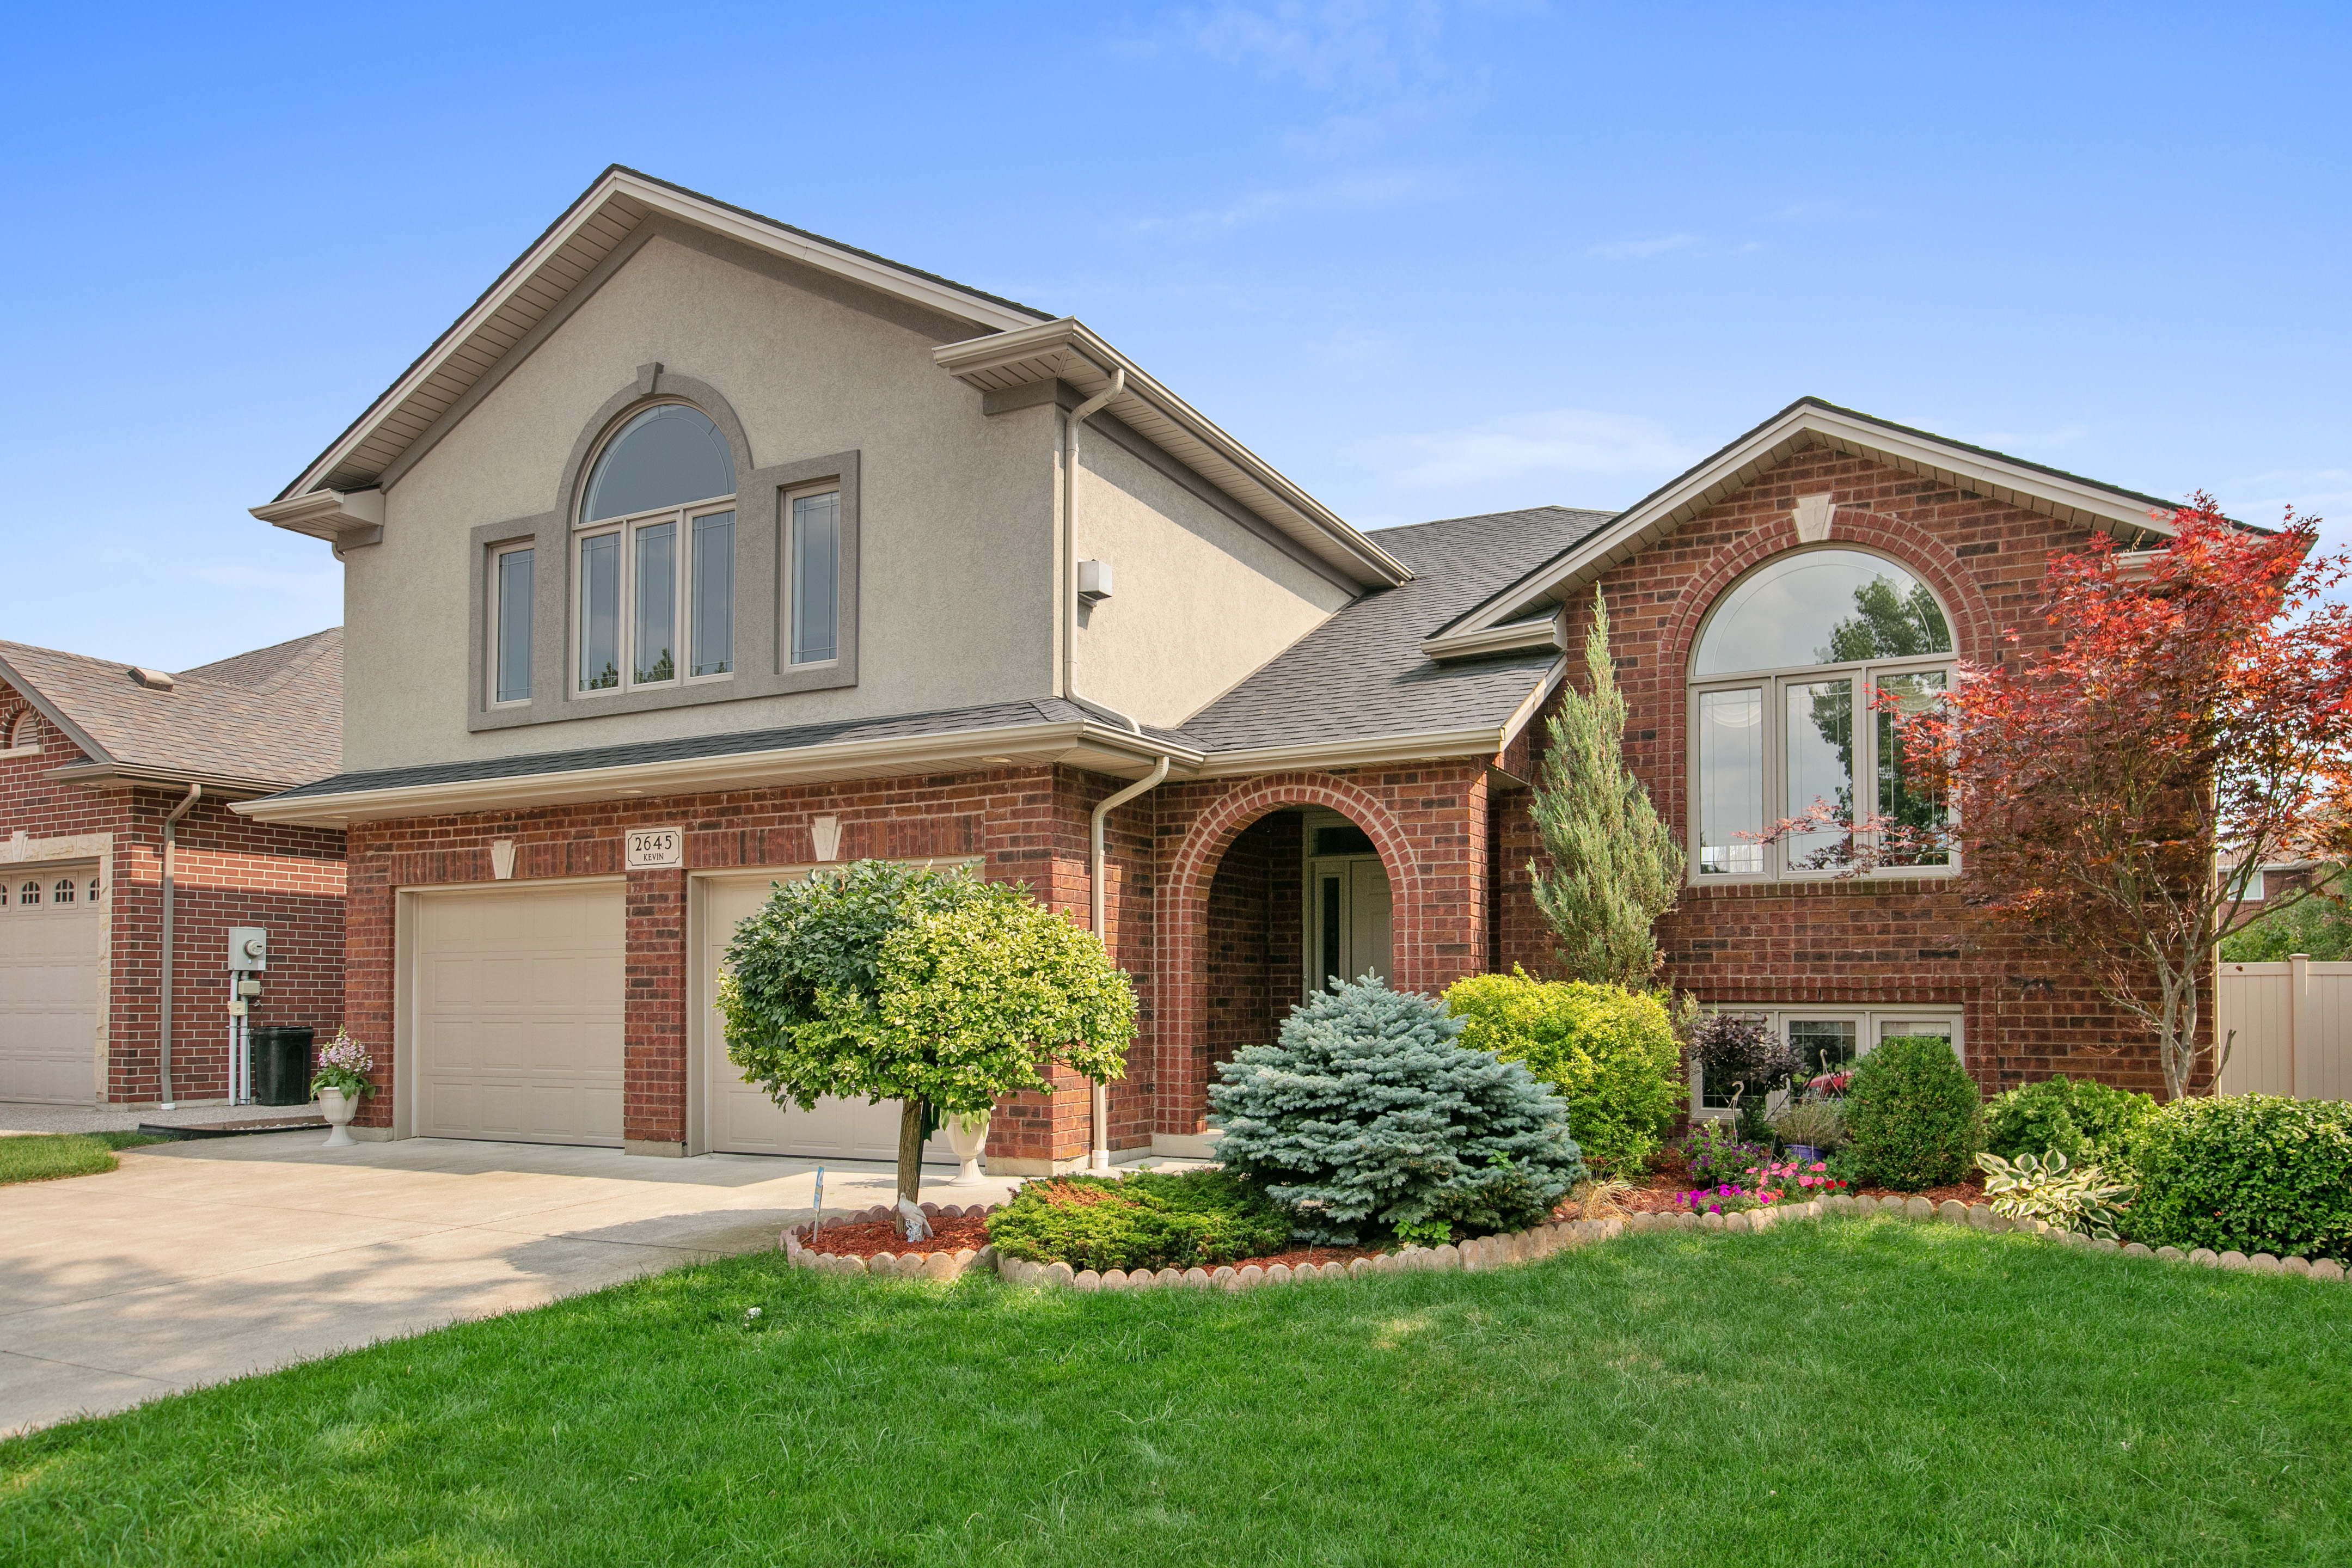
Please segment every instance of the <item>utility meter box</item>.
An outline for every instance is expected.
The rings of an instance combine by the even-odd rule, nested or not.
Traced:
[[[261,972],[268,969],[268,932],[266,928],[231,927],[228,931],[228,968],[235,971]]]

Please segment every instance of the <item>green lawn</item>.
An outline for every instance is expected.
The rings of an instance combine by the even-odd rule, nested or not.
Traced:
[[[114,1152],[172,1140],[137,1132],[98,1132],[94,1133],[0,1135],[0,1184],[100,1173],[114,1170],[120,1165]]]
[[[978,1276],[951,1287],[834,1279],[787,1271],[772,1254],[698,1268],[0,1444],[0,1561],[144,1563],[1031,1564],[1684,1564],[2343,1563],[2352,1560],[2352,1287],[2121,1260],[2008,1236],[1878,1219],[1790,1226],[1759,1237],[1642,1234],[1517,1269],[1223,1293],[1023,1292]]]

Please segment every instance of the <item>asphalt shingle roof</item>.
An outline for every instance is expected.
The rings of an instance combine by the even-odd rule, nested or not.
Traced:
[[[103,752],[94,762],[269,783],[299,784],[330,775],[341,763],[342,709],[342,632],[337,627],[175,674],[171,691],[150,689],[131,680],[123,663],[0,640],[0,661],[28,691],[54,708]]]
[[[1182,725],[1182,732],[1205,751],[1232,751],[1388,734],[1411,734],[1502,723],[1518,708],[1559,657],[1551,649],[1438,664],[1420,650],[1423,639],[1542,563],[1600,529],[1617,513],[1542,506],[1382,530],[1375,537],[1416,574],[1412,582],[1362,596]]]

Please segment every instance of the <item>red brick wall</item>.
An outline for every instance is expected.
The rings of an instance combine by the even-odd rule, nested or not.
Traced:
[[[626,897],[625,1138],[650,1143],[685,1142],[691,963],[686,942],[685,891],[688,872],[814,862],[813,818],[823,814],[839,818],[838,859],[981,857],[989,879],[1024,880],[1047,905],[1087,922],[1088,825],[1092,805],[1122,784],[1065,770],[1008,768],[961,773],[625,801],[355,825],[352,832],[352,879],[346,968],[351,1027],[377,1058],[380,1081],[389,1082],[394,1058],[393,921],[398,889],[491,880],[490,843],[505,837],[517,842],[514,880],[614,874],[622,869],[621,836],[629,827],[677,823],[687,830],[683,869],[631,872]],[[1107,824],[1109,944],[1117,960],[1138,973],[1149,971],[1151,941],[1149,804],[1122,807]],[[1054,1094],[1026,1093],[1000,1105],[989,1142],[998,1155],[1071,1159],[1085,1153],[1091,1125],[1087,1080],[1057,1068]],[[1152,1083],[1149,1057],[1138,1051],[1112,1094],[1113,1148],[1149,1143]],[[391,1098],[378,1093],[362,1110],[367,1124],[390,1126]]]
[[[2162,1072],[2146,1032],[2099,999],[2088,978],[2029,933],[1971,915],[1959,885],[1945,879],[1694,888],[1660,927],[1670,982],[1713,1005],[1958,1005],[1969,1066],[1989,1092],[2061,1071],[2159,1091]],[[1705,612],[1750,566],[1797,544],[1791,512],[1796,497],[1828,492],[1838,505],[1829,539],[1874,548],[1901,562],[1935,589],[1950,613],[1959,657],[1988,665],[2017,655],[2000,640],[2012,629],[2028,654],[2053,640],[2039,613],[2045,563],[2086,540],[2087,530],[1859,458],[1820,449],[1797,455],[1601,579],[1610,607],[1618,679],[1629,703],[1626,757],[1669,823],[1688,822],[1685,676]],[[1537,972],[1549,968],[1550,941],[1528,896],[1525,864],[1537,849],[1522,791],[1504,805],[1501,956]],[[1590,618],[1589,600],[1580,595],[1567,640],[1580,650]],[[1571,679],[1584,681],[1581,655],[1571,656]]]
[[[310,1025],[323,1045],[341,1019],[345,837],[340,831],[260,824],[236,816],[218,799],[205,798],[180,821],[175,869],[173,1086],[176,1100],[217,1100],[226,1094],[228,1043],[226,931],[233,925],[263,926],[271,932],[270,967],[249,1022]],[[21,831],[34,838],[110,834],[112,855],[100,868],[108,945],[108,1100],[120,1103],[153,1102],[161,1092],[161,854],[163,817],[183,798],[181,791],[95,789],[50,780],[49,771],[85,759],[65,734],[35,715],[27,733],[44,748],[38,756],[0,759],[0,839]],[[22,703],[16,693],[0,682],[0,734]],[[11,886],[32,874],[8,866]]]

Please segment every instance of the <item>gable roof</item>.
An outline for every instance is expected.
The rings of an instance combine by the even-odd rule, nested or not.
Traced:
[[[1377,537],[1415,574],[1410,582],[1356,599],[1182,725],[1181,731],[1211,758],[1215,772],[1272,764],[1271,753],[1362,743],[1382,757],[1394,754],[1398,737],[1423,736],[1460,754],[1502,750],[1501,732],[1521,722],[1563,667],[1549,619],[1495,657],[1439,663],[1423,653],[1423,639],[1471,607],[1610,523],[1612,513],[1549,506],[1446,520],[1381,531]]]
[[[1807,395],[1635,503],[1596,531],[1454,618],[1429,639],[1426,649],[1434,658],[1471,647],[1503,626],[1552,611],[1574,587],[1630,557],[1801,449],[1824,446],[2068,521],[2109,530],[2126,543],[2141,535],[2168,536],[2174,502],[1882,419]]]
[[[341,763],[342,633],[336,627],[175,674],[169,690],[149,688],[133,679],[122,663],[11,642],[0,642],[0,675],[80,748],[88,761],[54,771],[51,776],[79,783],[205,783],[227,793],[265,793],[331,775]]]
[[[274,499],[280,500],[320,489],[345,491],[366,489],[652,214],[662,213],[914,301],[986,331],[1001,331],[1049,319],[1048,313],[833,240],[616,163],[609,166],[381,395]]]

